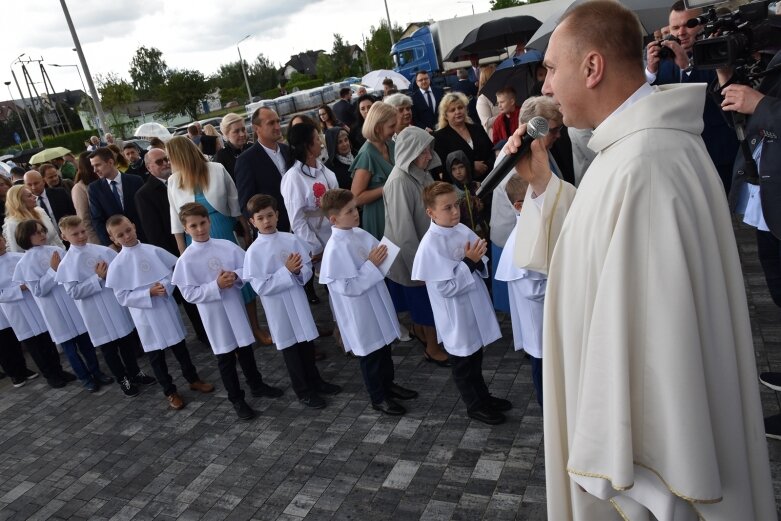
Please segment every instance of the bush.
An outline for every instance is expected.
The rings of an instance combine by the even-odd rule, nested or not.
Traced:
[[[77,154],[84,150],[85,150],[84,141],[87,141],[93,135],[97,135],[97,131],[93,130],[81,130],[55,136],[46,136],[43,138],[44,148],[51,148],[60,146],[68,149]]]

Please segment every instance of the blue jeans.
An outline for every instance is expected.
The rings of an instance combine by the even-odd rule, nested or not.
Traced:
[[[95,348],[92,344],[87,334],[84,333],[69,340],[65,341],[60,344],[73,370],[77,377],[83,384],[87,384],[95,377],[99,376],[101,372],[97,358]]]

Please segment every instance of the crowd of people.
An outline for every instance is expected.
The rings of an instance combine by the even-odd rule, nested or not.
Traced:
[[[158,381],[171,408],[181,409],[185,403],[168,371],[164,355],[170,347],[192,391],[210,393],[215,386],[201,380],[189,356],[178,306],[182,304],[199,340],[211,346],[227,396],[241,421],[255,417],[238,380],[237,360],[254,397],[279,398],[284,392],[264,383],[251,347],[256,342],[282,351],[294,393],[306,407],[321,408],[342,389],[320,377],[314,340],[333,331],[332,324],[315,324],[311,309],[326,291],[341,346],[357,358],[373,409],[400,416],[418,392],[396,384],[390,345],[407,334],[419,341],[424,360],[449,369],[470,418],[492,425],[504,422],[512,401],[491,395],[482,373],[483,348],[502,337],[495,310],[511,314],[514,349],[528,354],[536,398],[544,412],[549,516],[554,519],[587,518],[770,518],[775,513],[744,288],[727,203],[756,229],[759,254],[773,301],[781,307],[781,214],[777,209],[777,131],[781,119],[778,74],[767,74],[760,82],[733,81],[734,70],[699,71],[690,56],[702,27],[686,23],[701,14],[677,2],[671,7],[667,31],[678,38],[653,40],[643,49],[638,18],[616,2],[592,0],[569,10],[554,31],[539,76],[541,96],[525,96],[508,86],[497,91],[494,101],[482,92],[495,66],[480,67],[472,83],[463,70],[458,91],[442,92],[422,70],[407,94],[388,84],[383,100],[344,88],[334,106],[319,106],[316,120],[300,113],[289,122],[285,137],[276,111],[263,106],[250,115],[255,141],[250,143],[242,117],[229,113],[216,128],[197,129],[142,152],[133,144],[93,141],[78,158],[62,158],[0,181],[4,209],[0,255],[0,364],[17,388],[38,375],[26,366],[22,345],[50,386],[58,388],[77,378],[88,393],[115,382],[127,397]],[[476,193],[501,157],[519,152],[528,122],[540,116],[549,126],[487,198]],[[739,142],[725,114],[747,114],[748,156],[737,155]],[[781,440],[781,415],[765,419],[765,434]],[[774,68],[780,57],[755,52],[755,69]],[[135,360],[138,348],[147,353],[155,378],[144,374]],[[762,373],[760,382],[781,391],[781,373]],[[54,344],[59,344],[74,374],[63,369]],[[257,300],[264,309],[269,330],[260,327]],[[103,374],[95,352],[101,352],[112,376]]]

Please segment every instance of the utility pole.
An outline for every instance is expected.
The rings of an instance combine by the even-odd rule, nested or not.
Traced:
[[[32,144],[23,119],[19,112],[18,108],[13,97],[10,87],[11,82],[9,81],[3,82],[7,87],[11,101],[13,105],[16,114],[22,126],[27,142],[29,142],[32,149]],[[23,145],[21,149],[24,149]]]
[[[35,137],[39,147],[43,147],[43,142],[37,126],[36,125],[20,87],[19,83],[12,66],[17,61],[25,54],[21,54],[11,65],[11,70],[12,76],[19,94],[31,127],[32,127]]]
[[[252,103],[252,96],[247,74],[241,54],[239,44],[251,37],[251,35],[247,35],[239,41],[238,41],[236,45],[238,52],[240,60],[240,64],[243,74],[247,91],[248,97],[248,104]]]
[[[394,36],[393,35],[391,19],[389,13],[387,2],[387,0],[384,0],[385,9],[388,22],[388,29],[390,37],[391,47],[395,44]]]

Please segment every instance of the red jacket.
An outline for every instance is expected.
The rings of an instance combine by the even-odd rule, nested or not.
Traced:
[[[513,113],[509,114],[510,131],[509,135],[507,133],[504,120],[508,117],[504,114],[500,114],[494,121],[492,139],[494,145],[500,141],[508,139],[510,135],[516,131],[519,125],[519,121],[520,107],[516,107]]]

